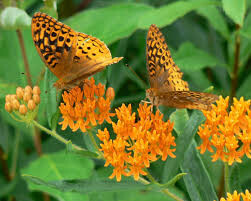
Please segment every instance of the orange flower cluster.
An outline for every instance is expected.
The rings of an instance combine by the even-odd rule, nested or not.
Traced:
[[[95,86],[95,82],[94,78],[89,79],[91,80],[86,80],[83,87],[83,91],[78,87],[73,88],[70,92],[66,92],[66,90],[62,96],[63,98],[63,104],[62,102],[59,108],[62,115],[63,121],[58,124],[62,124],[62,130],[65,130],[69,126],[75,133],[79,128],[83,132],[90,128],[90,124],[95,127],[97,124],[102,124],[105,119],[108,123],[112,122],[110,118],[116,114],[114,114],[109,112],[110,110],[111,99],[114,98],[106,94],[106,99],[104,98],[105,88],[101,83]]]
[[[233,191],[235,192],[233,194],[227,193],[227,199],[223,198],[220,199],[220,201],[241,201],[240,196],[241,196],[243,201],[251,201],[251,193],[247,190],[246,189],[245,193],[237,193],[237,191]]]
[[[10,94],[6,95],[5,100],[5,110],[8,112],[17,111],[22,115],[26,115],[28,111],[34,111],[37,107],[37,106],[40,102],[40,94],[41,92],[39,87],[38,86],[34,86],[32,89],[30,86],[26,86],[25,88],[17,87],[16,92],[16,94]]]
[[[104,157],[106,161],[105,166],[110,164],[114,167],[113,172],[110,178],[114,178],[116,176],[117,181],[121,181],[121,175],[128,176],[133,175],[135,180],[138,180],[140,175],[148,175],[143,169],[149,167],[151,162],[156,161],[160,156],[164,162],[168,156],[175,158],[173,153],[176,149],[171,149],[171,146],[175,146],[174,137],[171,133],[173,129],[173,124],[169,119],[166,123],[162,120],[163,116],[158,110],[155,115],[151,111],[151,106],[147,106],[147,104],[139,105],[138,112],[140,120],[136,121],[136,114],[132,112],[130,104],[127,108],[124,104],[120,108],[116,109],[116,115],[118,119],[117,123],[112,122],[113,131],[116,135],[116,139],[111,139],[110,135],[107,129],[105,127],[104,131],[98,130],[97,137],[102,141],[100,151],[104,152]],[[127,168],[130,171],[126,171]]]
[[[235,162],[241,162],[240,158],[244,155],[251,159],[251,151],[250,147],[251,139],[251,121],[250,100],[246,101],[241,97],[239,101],[235,98],[231,107],[231,111],[228,114],[227,107],[228,109],[229,96],[225,99],[221,98],[216,102],[218,106],[212,105],[212,111],[203,111],[206,118],[205,123],[199,127],[198,134],[202,140],[202,144],[198,148],[203,153],[207,150],[213,153],[215,149],[216,151],[212,157],[212,161],[216,161],[220,158],[222,161],[227,162],[231,165]]]

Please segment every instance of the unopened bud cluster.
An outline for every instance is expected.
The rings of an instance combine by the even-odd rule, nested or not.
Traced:
[[[40,102],[40,94],[41,92],[39,87],[38,86],[34,86],[33,89],[29,86],[24,87],[26,88],[17,87],[16,92],[16,94],[10,94],[6,95],[5,100],[5,110],[9,112],[16,111],[18,111],[20,114],[25,115],[28,111],[33,111]]]

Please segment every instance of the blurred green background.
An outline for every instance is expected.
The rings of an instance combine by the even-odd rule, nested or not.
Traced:
[[[125,57],[120,62],[95,75],[96,82],[101,82],[115,89],[116,96],[113,102],[113,109],[124,103],[131,103],[133,108],[137,108],[139,102],[145,98],[145,89],[149,87],[145,53],[146,35],[150,24],[156,24],[162,31],[175,62],[184,74],[183,79],[189,83],[190,90],[197,91],[204,91],[213,86],[209,91],[224,97],[232,95],[238,98],[242,96],[247,100],[251,97],[251,8],[251,0],[244,1],[224,0],[220,1],[204,0],[179,1],[171,0],[62,0],[55,1],[23,0],[16,1],[12,0],[1,0],[0,5],[0,67],[0,137],[1,157],[11,168],[15,159],[16,163],[16,178],[11,182],[4,178],[4,174],[0,174],[0,196],[4,199],[10,199],[9,195],[14,195],[17,200],[43,200],[43,195],[36,192],[37,190],[49,192],[54,195],[51,199],[72,200],[126,200],[152,200],[169,200],[169,198],[157,193],[142,192],[138,191],[133,193],[137,198],[131,197],[129,193],[97,195],[93,192],[93,197],[86,194],[62,193],[56,190],[50,190],[35,186],[29,188],[35,191],[29,191],[23,179],[20,178],[20,171],[27,172],[30,171],[22,169],[38,157],[35,151],[33,141],[34,129],[11,119],[10,115],[4,110],[5,94],[14,94],[17,86],[23,87],[27,85],[26,74],[17,30],[21,31],[32,77],[32,83],[40,85],[42,92],[38,118],[39,122],[47,127],[51,127],[53,119],[59,114],[57,106],[60,99],[56,91],[53,87],[56,78],[46,67],[40,58],[32,41],[30,25],[32,15],[38,11],[43,11],[55,17],[75,30],[97,37],[108,45],[114,57]],[[92,160],[78,157],[72,161],[73,165],[64,163],[66,170],[68,166],[69,171],[86,172],[93,170],[94,166]],[[65,147],[55,140],[42,134],[42,143],[43,153],[50,153],[61,150]],[[79,145],[88,147],[88,138],[79,132],[72,134],[70,130],[62,132],[59,127],[58,132]],[[216,189],[220,182],[220,163],[214,163],[214,169],[207,168],[213,178],[213,183]],[[247,161],[241,165],[242,185],[247,185],[251,178],[244,178],[251,163]],[[48,160],[37,162],[34,175],[42,172],[52,155],[48,155]],[[103,169],[103,163],[95,161],[97,170],[95,174],[106,177],[108,169]],[[165,114],[165,119],[174,109],[161,107],[161,111]],[[179,188],[174,189],[186,197],[184,190],[184,183],[180,182]],[[124,65],[127,64],[133,68],[142,80],[140,80]],[[239,55],[238,68],[234,68],[237,54]],[[239,51],[236,52],[236,43],[240,39]],[[64,177],[64,179],[76,179],[75,176]],[[210,157],[204,156],[206,161],[210,164]],[[86,178],[86,174],[80,175],[76,178]],[[164,164],[155,165],[159,168]],[[80,163],[90,164],[85,166]]]

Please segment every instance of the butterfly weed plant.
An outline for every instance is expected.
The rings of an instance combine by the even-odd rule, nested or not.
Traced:
[[[0,83],[2,106],[0,121],[2,128],[0,151],[1,167],[2,171],[0,197],[4,200],[128,200],[156,200],[247,201],[251,200],[250,166],[251,148],[250,76],[249,71],[251,50],[250,13],[251,4],[247,1],[175,1],[171,3],[163,3],[157,1],[137,3],[119,3],[100,6],[95,0],[84,5],[71,1],[71,6],[81,10],[67,8],[70,13],[64,12],[66,5],[65,1],[57,3],[60,8],[59,17],[65,20],[61,23],[49,15],[56,16],[56,2],[50,0],[42,3],[4,2],[1,8],[0,16],[2,39],[0,43],[0,61],[2,65]],[[124,63],[128,63],[139,73],[141,78],[149,82],[150,88],[145,89],[136,76],[126,70]],[[19,74],[23,80],[15,79],[21,68],[24,73]],[[215,87],[208,92],[202,92],[211,85]],[[52,78],[51,72],[59,79],[55,82]],[[166,44],[179,47],[177,51]],[[43,65],[48,67],[44,74]],[[21,185],[25,190],[20,194]],[[40,191],[34,195],[33,191]]]

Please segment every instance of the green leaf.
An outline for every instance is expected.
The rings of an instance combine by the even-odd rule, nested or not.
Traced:
[[[174,184],[188,173],[180,173],[176,175],[176,176],[166,183],[161,185],[161,187],[166,188],[168,188],[172,185],[176,185]]]
[[[57,91],[57,89],[51,85],[55,82],[57,78],[50,72],[48,68],[46,68],[45,75],[43,82],[44,85],[43,90],[44,88],[43,94],[45,94],[43,102],[45,105],[46,112],[49,125],[52,129],[52,125],[54,129],[56,126],[57,121],[55,120],[58,120],[58,107],[61,97],[61,91]]]
[[[174,124],[174,129],[179,136],[183,131],[184,129],[184,126],[189,119],[189,117],[186,109],[176,109],[176,111],[171,114],[170,117],[171,122],[175,123]]]
[[[26,168],[22,169],[22,174],[27,174],[35,176],[38,176],[46,181],[56,180],[83,178],[87,178],[91,175],[93,168],[93,162],[87,158],[81,157],[71,153],[67,153],[64,151],[63,151],[51,154],[45,154],[41,157],[38,159],[34,161]],[[72,171],[72,168],[74,168],[74,171]]]
[[[127,75],[129,78],[130,79],[134,81],[141,89],[146,90],[148,87],[146,83],[137,75],[135,71],[132,70],[134,69],[129,69],[133,67],[129,66],[124,66],[123,70]]]
[[[49,193],[51,195],[59,199],[65,200],[81,200],[79,194],[73,193],[63,193],[59,191],[52,188],[48,183],[53,180],[64,180],[81,179],[85,179],[90,177],[92,173],[94,166],[92,160],[83,157],[72,153],[67,153],[65,151],[59,152],[52,154],[44,154],[43,156],[29,164],[29,166],[21,170],[21,172],[26,180],[29,180],[29,178],[36,178],[32,180],[43,181],[45,184],[39,183],[39,185],[29,181],[28,184],[30,190],[37,190]],[[81,199],[86,200],[87,198],[84,194]]]
[[[249,184],[251,180],[251,174],[249,174],[251,165],[251,160],[246,157],[247,158],[243,158],[243,161],[239,167],[240,179],[240,183],[242,184],[246,183]]]
[[[249,13],[245,19],[244,24],[241,30],[240,29],[240,34],[241,34],[246,37],[250,39],[251,39],[251,14],[249,11]]]
[[[228,16],[230,18],[237,24],[241,26],[243,25],[244,18],[246,9],[246,5],[245,0],[222,0],[223,9]]]
[[[231,192],[234,192],[235,190],[239,192],[243,192],[242,191],[240,180],[240,169],[238,164],[234,163],[233,165],[229,167],[230,171],[230,175],[229,175],[230,177],[229,181]]]
[[[179,49],[174,55],[174,59],[176,64],[180,67],[182,71],[197,71],[204,68],[209,66],[212,67],[213,67],[220,63],[217,58],[212,56],[204,51],[197,48],[191,43],[189,42],[184,42]]]
[[[229,37],[229,30],[226,22],[223,15],[222,14],[216,7],[217,6],[209,6],[205,8],[201,8],[197,9],[198,14],[199,14],[206,18],[209,22],[214,28],[217,31],[226,39],[230,38]]]
[[[198,127],[205,119],[205,118],[201,111],[195,110],[194,110],[189,120],[183,125],[184,127],[183,131],[178,137],[175,142],[176,142],[176,150],[174,154],[176,155],[176,159],[172,159],[168,158],[165,163],[165,165],[163,173],[163,182],[165,182],[171,179],[171,177],[177,173],[178,169],[184,158],[184,155],[189,147],[197,131]]]
[[[35,185],[40,185],[49,186],[53,188],[57,189],[63,192],[75,192],[82,193],[103,192],[114,192],[133,189],[133,190],[140,189],[145,189],[149,187],[147,186],[135,181],[132,179],[130,179],[119,182],[106,178],[108,179],[97,180],[89,179],[75,180],[71,180],[51,181],[47,182],[37,177],[32,176],[28,175],[24,175],[24,178],[31,181],[31,182],[37,184]]]
[[[59,120],[59,118],[61,114],[59,108],[57,108],[57,111],[52,115],[51,120],[51,128],[52,130],[56,130]]]
[[[148,29],[150,25],[154,23],[161,27],[168,25],[174,22],[174,21],[195,9],[205,6],[219,4],[215,1],[191,1],[187,2],[183,1],[179,1],[174,3],[163,6],[157,9],[144,4],[134,3],[126,3],[116,4],[105,8],[91,9],[77,14],[64,21],[64,23],[70,26],[75,30],[81,32],[94,36],[102,40],[107,44],[109,44],[115,41],[129,36],[139,28],[144,29]],[[133,15],[133,20],[128,23],[128,21]],[[104,21],[108,22],[110,23],[104,23]],[[118,16],[120,17],[113,17]]]
[[[123,3],[119,4],[115,4],[104,8],[92,9],[79,13],[71,17],[63,22],[68,25],[75,30],[81,32],[91,35],[98,38],[108,44],[112,43],[117,40],[123,38],[127,37],[133,33],[138,27],[138,22],[140,17],[144,16],[147,11],[153,10],[153,8],[149,6],[144,4],[130,3]],[[133,17],[133,20],[127,21]],[[103,23],[108,22],[110,23]]]
[[[48,0],[44,1],[44,6],[39,10],[42,12],[46,13],[51,16],[57,19],[58,18],[57,7],[57,1],[55,0]]]
[[[217,195],[214,189],[214,187],[210,177],[204,165],[196,148],[196,143],[194,140],[189,148],[185,153],[184,159],[183,162],[180,167],[181,167],[182,172],[188,173],[187,175],[183,177],[185,182],[186,187],[188,190],[189,195],[192,201],[218,200]]]
[[[11,181],[3,186],[0,190],[0,198],[6,196],[12,192],[13,192],[13,191],[17,184],[18,180],[17,176],[16,178],[15,178]]]
[[[143,29],[148,29],[151,24],[155,24],[159,27],[163,27],[172,23],[179,18],[183,17],[186,14],[192,11],[201,7],[205,7],[205,6],[217,4],[217,2],[215,1],[178,1],[173,3],[172,3],[154,10],[149,11],[143,15],[142,16],[139,22],[139,27]]]
[[[251,80],[251,75],[247,76],[245,80],[242,84],[237,91],[237,95],[236,93],[237,98],[241,98],[239,97],[244,96],[246,100],[247,99],[251,99],[251,92],[250,88]]]
[[[0,25],[5,29],[9,29],[13,30],[25,28],[30,27],[31,23],[31,19],[27,14],[25,11],[15,7],[6,7],[2,12],[0,16]]]

